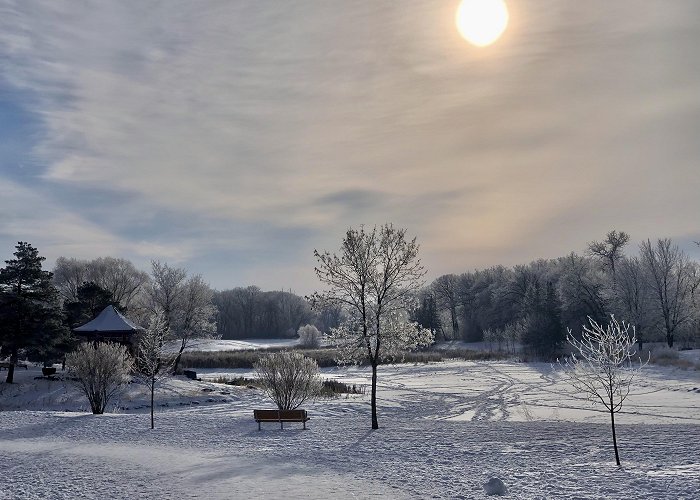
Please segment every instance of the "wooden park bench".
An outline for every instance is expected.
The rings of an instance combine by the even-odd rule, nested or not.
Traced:
[[[296,409],[294,410],[254,410],[254,416],[255,420],[258,424],[258,430],[261,430],[261,422],[279,422],[282,430],[284,422],[303,422],[303,429],[306,429],[305,423],[309,420],[306,410]]]

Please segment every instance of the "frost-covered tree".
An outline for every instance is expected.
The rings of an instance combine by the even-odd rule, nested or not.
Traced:
[[[377,351],[378,338],[376,334],[375,325],[371,325],[366,338],[362,333],[362,322],[356,317],[351,317],[337,328],[331,330],[328,336],[329,343],[335,346],[338,350],[337,361],[341,364],[352,364],[367,360],[367,343],[368,339],[373,352],[378,352],[378,363],[386,361],[399,361],[404,353],[408,350],[429,346],[434,340],[434,333],[415,322],[408,321],[406,311],[391,311],[382,317],[380,326],[381,338],[381,349]]]
[[[298,331],[299,341],[299,345],[303,347],[312,348],[317,348],[321,346],[322,337],[322,333],[313,325],[307,325],[309,324],[299,327]]]
[[[279,352],[269,354],[260,358],[254,366],[257,376],[261,383],[266,394],[270,397],[280,410],[290,410],[295,409],[318,394],[321,388],[318,365],[316,361],[297,352]]]
[[[561,363],[572,386],[587,397],[594,404],[602,404],[610,415],[612,434],[616,463],[620,466],[615,424],[615,414],[621,411],[623,404],[630,392],[632,382],[646,362],[642,362],[640,358],[635,359],[636,351],[634,345],[636,341],[634,327],[624,322],[620,323],[611,315],[610,323],[605,327],[589,317],[589,326],[584,324],[580,341],[573,336],[571,329],[568,329],[567,340],[577,351]]]
[[[315,271],[319,279],[329,289],[315,297],[318,301],[342,304],[350,313],[350,320],[334,331],[333,338],[351,353],[360,352],[372,367],[371,414],[373,430],[378,428],[376,405],[377,368],[387,351],[404,340],[409,348],[415,344],[413,335],[418,335],[418,341],[433,335],[420,329],[393,330],[392,322],[388,320],[389,316],[399,311],[405,311],[407,301],[421,284],[425,272],[418,256],[419,247],[415,238],[408,240],[404,229],[396,229],[390,223],[369,231],[351,228],[347,231],[338,254],[314,251],[318,264]]]
[[[168,331],[164,316],[160,313],[156,313],[151,319],[149,326],[139,340],[134,361],[134,370],[138,381],[149,389],[150,395],[151,430],[154,428],[154,398],[156,387],[161,381],[170,376],[172,366],[176,357],[165,348],[165,342],[168,337]]]
[[[129,376],[132,366],[132,361],[127,351],[126,347],[118,344],[102,343],[84,343],[66,357],[66,363],[69,368],[69,372],[80,390],[84,393],[90,404],[93,414],[102,414],[110,400],[119,393],[122,386],[129,381]]]

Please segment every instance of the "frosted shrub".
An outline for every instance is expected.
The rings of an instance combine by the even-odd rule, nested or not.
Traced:
[[[308,358],[297,352],[280,352],[270,354],[260,359],[254,366],[255,370],[264,390],[280,410],[289,410],[297,408],[307,401],[319,394],[321,387],[318,364],[315,360]]]
[[[317,348],[321,346],[322,334],[315,326],[306,324],[308,325],[302,326],[298,329],[299,343],[300,346],[308,348]]]
[[[103,414],[108,403],[119,391],[122,385],[128,382],[132,363],[131,359],[125,347],[121,345],[108,343],[99,343],[95,345],[91,343],[84,343],[66,357],[66,363],[69,368],[71,376],[76,379],[75,383],[88,398],[93,414]]]

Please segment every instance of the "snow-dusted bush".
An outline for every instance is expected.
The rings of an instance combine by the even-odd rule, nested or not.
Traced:
[[[254,366],[258,377],[266,393],[275,403],[280,410],[296,409],[306,401],[314,397],[320,392],[321,384],[318,365],[316,361],[297,352],[278,352],[262,357]]]
[[[298,329],[299,343],[300,346],[310,348],[317,348],[321,346],[322,334],[314,325],[307,325],[302,326]]]
[[[602,404],[610,415],[613,443],[617,465],[620,465],[615,426],[615,413],[619,412],[630,391],[632,381],[646,363],[637,356],[635,347],[636,339],[634,327],[624,322],[619,324],[611,314],[610,323],[606,326],[600,325],[589,317],[590,326],[583,326],[581,340],[577,340],[568,328],[567,341],[578,351],[567,358],[563,364],[570,382],[574,388],[585,395],[594,404]]]
[[[130,371],[132,367],[132,361],[125,347],[121,345],[109,343],[84,343],[66,357],[66,363],[76,384],[88,398],[93,414],[103,414],[108,403],[119,391],[122,385],[128,382]]]

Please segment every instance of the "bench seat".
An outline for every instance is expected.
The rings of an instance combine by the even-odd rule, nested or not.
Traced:
[[[279,422],[282,430],[284,422],[303,422],[303,429],[307,429],[305,424],[309,419],[309,418],[306,410],[297,409],[293,410],[271,410],[268,409],[264,410],[254,410],[254,418],[258,425],[258,430],[261,430],[261,422]]]

